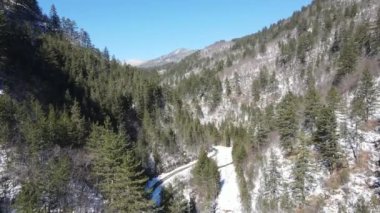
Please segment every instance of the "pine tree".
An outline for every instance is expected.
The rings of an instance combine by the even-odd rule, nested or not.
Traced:
[[[50,18],[49,27],[51,31],[56,32],[60,31],[61,27],[61,23],[60,18],[58,15],[57,10],[54,4],[51,6],[50,13]]]
[[[71,140],[71,144],[82,145],[84,144],[85,136],[87,131],[85,126],[85,122],[84,118],[82,118],[80,110],[80,107],[77,101],[74,101],[74,103],[71,108],[70,111],[70,125],[68,131],[68,136]]]
[[[335,88],[337,87],[332,87],[329,91],[327,95],[326,100],[328,106],[335,110],[337,109],[340,102],[341,102],[341,98],[339,93],[337,89]]]
[[[260,92],[261,92],[260,88],[261,88],[259,80],[255,79],[252,81],[251,90],[253,98],[254,101],[256,102],[260,100]]]
[[[308,182],[313,178],[307,174],[311,171],[310,164],[310,156],[311,158],[309,151],[307,147],[308,140],[305,135],[301,135],[300,138],[300,146],[296,160],[295,164],[294,165],[292,173],[294,178],[293,186],[292,187],[294,200],[299,203],[302,204],[304,203],[308,186]]]
[[[11,98],[7,95],[1,95],[0,98],[0,144],[5,144],[11,142],[12,138],[13,133],[14,135],[14,126],[16,121],[15,118],[15,112],[16,114],[15,107],[16,107],[12,102]]]
[[[317,91],[314,87],[314,85],[310,85],[309,88],[306,93],[305,98],[304,123],[305,128],[311,131],[312,130],[314,129],[315,125],[315,120],[317,116],[320,105],[320,100],[319,95]]]
[[[0,65],[2,65],[5,58],[4,57],[5,52],[6,50],[5,46],[7,41],[6,41],[8,36],[8,32],[6,22],[6,18],[4,12],[0,10]]]
[[[226,95],[229,96],[231,95],[231,87],[228,79],[226,77],[225,82],[225,87]]]
[[[236,71],[234,74],[235,88],[235,92],[237,96],[240,96],[242,93],[240,85],[240,77],[238,73]]]
[[[374,52],[372,53],[375,55],[379,53],[380,51],[380,8],[379,8],[377,13],[377,17],[375,29],[375,34],[373,44],[374,42],[373,46],[375,47],[372,48]]]
[[[161,200],[162,198],[162,206],[163,208],[161,212],[176,213],[185,213],[189,212],[189,207],[188,203],[186,199],[183,195],[183,190],[178,187],[179,186],[175,187],[173,185],[169,184],[169,186],[165,187],[162,193]]]
[[[368,121],[369,118],[372,114],[374,110],[376,98],[376,90],[374,81],[372,76],[368,69],[365,69],[361,78],[359,87],[352,102],[352,114],[361,117],[364,121]]]
[[[355,212],[360,213],[369,213],[371,212],[367,205],[366,205],[365,201],[363,197],[360,197],[357,201],[355,207]]]
[[[356,46],[353,38],[347,38],[344,43],[339,57],[338,60],[338,68],[337,73],[334,80],[334,84],[337,85],[346,75],[351,73],[355,71],[356,68],[357,56],[358,55]]]
[[[269,163],[268,180],[266,183],[266,188],[270,195],[273,199],[278,195],[278,189],[280,173],[278,170],[279,165],[278,164],[278,160],[276,154],[275,154],[272,149]]]
[[[204,207],[205,211],[209,211],[211,206],[210,202],[216,198],[219,191],[219,186],[220,176],[216,162],[212,159],[208,157],[206,152],[202,150],[199,157],[197,162],[194,167],[192,171],[192,177],[193,175],[192,182],[194,183],[196,190],[201,198],[202,202],[202,206]]]
[[[258,114],[258,119],[256,123],[256,134],[255,141],[259,148],[265,145],[266,144],[269,132],[268,121],[263,113],[260,112],[259,116]]]
[[[293,152],[293,144],[296,138],[298,127],[297,109],[296,102],[296,98],[292,93],[288,93],[281,102],[278,107],[278,114],[277,125],[280,135],[280,137],[283,148],[289,152]]]
[[[151,206],[151,203],[147,201],[144,190],[144,186],[147,180],[144,176],[143,172],[140,168],[140,163],[136,161],[135,157],[129,143],[126,142],[125,135],[113,133],[109,128],[109,126],[105,128],[103,127],[94,126],[90,136],[89,142],[91,147],[95,154],[93,172],[98,180],[97,184],[107,200],[110,207],[112,209],[124,212],[147,212]]]
[[[21,190],[16,199],[14,206],[18,211],[23,212],[38,212],[42,209],[40,209],[42,203],[40,199],[41,197],[41,193],[40,186],[36,184],[32,181],[30,181],[22,184]]]
[[[340,157],[337,139],[336,130],[337,126],[336,119],[334,111],[331,107],[327,106],[323,106],[320,110],[319,114],[317,118],[316,123],[317,130],[313,134],[313,140],[319,150],[323,160],[324,165],[331,171],[338,167]]]
[[[270,156],[268,168],[264,175],[265,191],[262,195],[264,199],[263,201],[264,209],[267,212],[274,212],[278,210],[279,198],[279,184],[280,184],[279,180],[280,174],[278,170],[278,161],[277,157],[273,151],[272,149]]]

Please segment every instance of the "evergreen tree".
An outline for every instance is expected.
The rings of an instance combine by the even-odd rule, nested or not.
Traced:
[[[15,113],[16,115],[15,107],[16,107],[12,102],[11,98],[7,95],[1,95],[0,98],[0,144],[5,144],[10,143],[15,130],[14,128],[16,120],[15,119]]]
[[[327,95],[326,101],[328,106],[335,110],[337,109],[340,102],[341,102],[341,98],[339,93],[337,89],[335,88],[337,87],[332,87],[329,91]]]
[[[356,67],[357,57],[358,53],[357,52],[357,48],[355,44],[354,39],[350,38],[349,38],[347,39],[346,39],[343,45],[340,55],[338,59],[338,68],[337,73],[334,80],[334,84],[338,84],[343,78],[345,76],[355,71]]]
[[[278,161],[277,157],[273,151],[272,149],[270,156],[269,162],[268,169],[264,174],[265,191],[260,199],[263,199],[263,210],[265,210],[265,212],[277,212],[278,210],[279,198],[279,191],[280,179],[279,181],[280,174],[278,170]]]
[[[56,32],[60,31],[61,27],[61,21],[59,16],[58,15],[57,10],[54,4],[51,7],[50,12],[50,16],[49,29],[54,32]]]
[[[261,88],[259,80],[255,79],[254,79],[251,86],[251,93],[252,91],[253,100],[256,102],[260,100],[260,95],[261,91],[260,88]]]
[[[240,85],[240,77],[238,73],[236,71],[234,74],[235,88],[235,92],[237,96],[240,96],[242,93]]]
[[[126,142],[125,135],[113,133],[112,131],[107,128],[94,126],[90,136],[89,142],[95,154],[93,171],[97,179],[97,184],[107,200],[110,208],[118,211],[127,212],[147,212],[151,206],[150,202],[147,201],[145,196],[144,187],[147,180],[144,176],[143,172],[140,168],[140,163],[136,160],[129,143]]]
[[[163,206],[162,212],[175,213],[185,213],[189,212],[189,207],[188,203],[186,199],[183,195],[183,190],[173,186],[174,185],[169,184],[169,186],[165,187],[162,193],[162,208]]]
[[[312,178],[309,174],[310,171],[311,173],[310,162],[310,156],[311,158],[309,151],[307,147],[308,140],[305,135],[301,135],[300,140],[301,144],[299,149],[295,164],[294,165],[292,173],[294,178],[293,187],[292,186],[294,200],[299,203],[302,204],[304,203],[309,182]]]
[[[16,199],[14,206],[18,211],[23,212],[38,212],[42,209],[40,209],[42,203],[40,199],[41,197],[41,193],[40,186],[36,184],[32,181],[28,181],[30,182],[23,183],[21,189],[21,190]]]
[[[226,77],[225,81],[225,85],[226,95],[229,96],[231,95],[231,87],[228,79]]]
[[[331,171],[338,167],[340,157],[337,139],[336,130],[337,126],[336,119],[334,111],[331,107],[327,106],[323,106],[320,110],[319,114],[317,118],[316,123],[317,130],[313,134],[313,140],[317,147],[322,157],[324,165]]]
[[[80,107],[77,101],[74,101],[74,103],[71,108],[70,111],[70,119],[71,123],[68,130],[68,136],[71,140],[71,144],[83,145],[85,141],[86,132],[87,132],[84,118],[82,118],[80,110]]]
[[[296,102],[296,98],[292,93],[288,93],[281,102],[278,106],[278,114],[277,125],[280,135],[280,137],[283,148],[289,152],[293,151],[293,144],[296,138],[298,127],[297,109]]]
[[[304,125],[306,129],[310,130],[310,131],[314,129],[315,125],[315,120],[317,116],[320,105],[320,100],[319,95],[317,91],[314,87],[314,85],[310,85],[308,90],[307,91],[304,99],[305,101],[304,106],[305,104],[304,115]]]
[[[8,36],[8,32],[6,22],[6,18],[4,12],[0,10],[0,65],[2,65],[4,60],[4,56],[6,48],[5,47],[7,41],[6,41]]]
[[[365,70],[360,81],[359,87],[352,102],[352,114],[361,117],[364,121],[368,121],[369,118],[372,114],[374,110],[374,106],[376,99],[376,92],[375,83],[371,74],[368,69],[365,69]]]
[[[209,211],[211,206],[210,202],[216,198],[218,194],[219,190],[219,186],[220,176],[216,162],[212,159],[208,157],[206,151],[201,151],[199,158],[192,171],[192,176],[193,176],[192,180],[199,195],[201,197],[202,203],[201,205],[204,207],[205,211]]]
[[[372,53],[375,55],[379,53],[380,51],[380,7],[377,12],[377,17],[375,29],[375,34],[373,44],[374,42],[373,46],[375,47],[372,48],[374,52]]]
[[[357,201],[355,207],[355,212],[360,213],[369,213],[371,212],[367,205],[366,205],[365,201],[363,197],[360,197]]]
[[[256,123],[256,134],[255,141],[259,148],[266,144],[269,132],[268,121],[266,117],[263,113],[259,112],[258,119]]]
[[[273,149],[270,156],[269,167],[268,176],[268,180],[266,183],[266,188],[272,197],[275,198],[278,194],[278,190],[280,173],[278,170],[279,164],[278,166],[278,161],[277,157],[273,151]]]

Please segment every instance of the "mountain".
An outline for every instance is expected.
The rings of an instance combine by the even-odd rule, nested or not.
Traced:
[[[36,1],[2,1],[5,13],[0,13],[0,77],[2,85],[0,99],[0,212],[58,211],[83,212],[346,212],[380,212],[380,131],[380,2],[376,0],[316,0],[288,18],[277,22],[256,33],[228,41],[218,41],[196,52],[180,49],[140,67],[129,66],[109,57],[108,51],[101,51],[94,47],[87,32],[76,30],[74,21],[59,17],[54,7],[49,18],[41,13]]]
[[[315,0],[308,6],[294,13],[290,18],[282,20],[254,34],[223,42],[219,42],[198,51],[170,67],[162,74],[164,81],[176,89],[192,113],[203,125],[215,125],[224,135],[220,135],[222,144],[228,145],[233,143],[234,164],[240,190],[240,197],[243,209],[247,212],[358,212],[362,208],[377,212],[379,208],[376,203],[378,199],[379,168],[376,163],[380,156],[377,146],[380,135],[374,127],[378,125],[380,100],[379,88],[380,76],[379,68],[380,2],[359,0],[343,1]],[[366,107],[371,113],[370,119],[359,118],[355,107],[359,107],[363,116],[363,109],[358,102],[366,77],[371,76],[371,105]],[[331,139],[321,139],[335,148],[330,154],[326,154],[327,148],[317,142],[325,116],[331,116]],[[304,159],[302,153],[308,153],[307,162],[300,164],[299,159]],[[363,154],[367,156],[364,167],[360,159]],[[217,211],[232,211],[226,208]],[[329,158],[335,154],[336,159]],[[308,145],[303,145],[305,140]]]
[[[182,59],[195,52],[195,50],[185,49],[186,48],[182,48],[178,49],[165,55],[159,57],[155,59],[149,60],[138,65],[138,67],[145,68],[150,68],[162,66],[167,64],[176,63],[177,63],[182,60]]]

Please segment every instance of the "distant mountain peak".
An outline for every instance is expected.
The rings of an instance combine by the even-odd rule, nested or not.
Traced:
[[[184,48],[179,48],[165,55],[159,57],[155,59],[149,60],[137,66],[144,68],[148,68],[160,66],[171,63],[177,63],[183,59],[196,51],[197,50],[192,50]]]

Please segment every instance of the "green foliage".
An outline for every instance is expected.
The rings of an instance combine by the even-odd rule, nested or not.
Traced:
[[[310,162],[310,157],[311,157],[308,149],[307,144],[310,143],[308,138],[305,137],[307,136],[301,135],[300,138],[300,147],[299,147],[297,156],[296,161],[294,165],[292,173],[294,178],[294,182],[292,184],[293,197],[296,203],[302,204],[304,203],[309,182],[312,180],[312,176],[310,176],[311,169]]]
[[[297,40],[293,38],[290,38],[287,43],[279,43],[280,50],[281,52],[281,56],[280,61],[282,65],[284,65],[288,63],[295,55],[297,48]]]
[[[256,129],[255,140],[254,139],[255,144],[260,151],[260,147],[261,147],[265,146],[268,140],[268,135],[270,131],[269,122],[270,122],[270,118],[265,114],[259,111],[257,117],[256,125]]]
[[[110,208],[118,211],[133,212],[147,211],[152,206],[146,199],[144,188],[147,178],[144,177],[143,172],[140,167],[140,163],[136,160],[130,144],[126,140],[125,134],[117,134],[110,130],[108,126],[104,127],[94,126],[89,138],[89,143],[95,155],[94,158],[93,172],[98,181],[97,182],[98,187],[103,193],[108,202]]]
[[[235,71],[234,76],[235,90],[235,94],[238,96],[240,96],[242,93],[240,85],[240,77],[238,73],[236,72]]]
[[[71,163],[70,159],[66,156],[62,155],[61,158],[54,158],[48,161],[47,163],[35,165],[34,169],[28,178],[28,180],[23,183],[20,194],[16,197],[15,208],[23,212],[28,212],[31,210],[41,212],[49,212],[50,209],[58,208],[65,209],[69,204],[64,198],[68,191],[68,183],[70,179]]]
[[[305,95],[304,100],[305,109],[304,110],[304,127],[308,130],[313,130],[315,126],[315,122],[320,106],[320,98],[318,93],[314,86],[314,84],[310,84],[308,89]]]
[[[255,79],[256,80],[253,80],[251,88],[252,91],[250,92],[252,92],[253,100],[256,102],[260,100],[260,94],[261,92],[260,87],[261,89],[259,80]]]
[[[226,95],[229,96],[231,95],[231,87],[228,79],[226,77],[225,81],[225,85]]]
[[[363,197],[361,197],[361,199],[360,197],[356,203],[355,208],[355,212],[360,213],[369,213],[371,212],[367,205],[366,205],[365,201]]]
[[[201,198],[201,199],[206,210],[211,207],[210,202],[216,198],[218,194],[220,185],[220,174],[218,170],[218,167],[215,161],[207,156],[207,154],[205,151],[201,151],[197,162],[192,170],[192,181],[198,194]]]
[[[189,205],[186,199],[183,195],[183,190],[179,187],[175,187],[170,184],[168,185],[170,186],[165,187],[162,192],[161,195],[162,204],[161,204],[163,208],[160,212],[177,213],[185,213],[189,212]]]
[[[277,88],[277,83],[275,71],[274,73],[273,71],[271,75],[269,75],[269,72],[266,66],[264,66],[264,67],[260,69],[259,75],[257,79],[255,79],[252,81],[251,90],[254,101],[256,102],[260,100],[260,95],[261,93],[270,92],[274,92]]]
[[[367,22],[365,23],[360,24],[362,25],[357,26],[354,36],[354,39],[357,46],[359,52],[357,53],[364,53],[365,55],[369,55],[371,52],[371,36],[369,28],[369,24]]]
[[[376,98],[376,90],[375,83],[371,74],[368,69],[365,69],[361,78],[359,86],[357,90],[354,98],[352,101],[351,105],[352,110],[351,114],[355,116],[359,116],[362,120],[367,121],[372,114],[374,110]]]
[[[375,28],[375,34],[374,38],[372,42],[373,48],[372,47],[373,53],[374,55],[378,54],[380,51],[380,7],[377,12],[377,18]]]
[[[327,95],[326,100],[328,106],[335,110],[338,106],[341,100],[341,98],[339,93],[337,89],[335,88],[337,87],[332,87],[329,91]]]
[[[3,59],[4,61],[3,55],[5,51],[6,50],[4,46],[5,46],[6,41],[8,33],[7,29],[7,25],[6,18],[3,11],[0,11],[0,65],[2,65]]]
[[[292,152],[297,133],[298,128],[297,107],[297,102],[296,98],[292,93],[288,93],[283,99],[279,105],[277,110],[278,116],[277,121],[277,125],[280,135],[281,143],[284,149],[288,151],[288,152]]]
[[[313,40],[312,33],[306,32],[302,34],[301,34],[298,39],[297,52],[297,56],[301,63],[305,63],[306,61],[306,53],[312,48],[313,44]]]
[[[350,38],[349,38],[344,41],[344,43],[338,59],[338,68],[337,73],[334,80],[334,84],[338,84],[346,75],[351,73],[355,71],[356,67],[357,59],[358,52],[357,54],[357,47],[354,41],[354,39]]]
[[[15,112],[16,107],[13,103],[11,99],[8,95],[1,95],[0,98],[0,144],[6,144],[10,142],[11,142],[13,134],[15,133],[15,126],[16,118],[15,119],[16,110]]]
[[[266,212],[271,212],[278,211],[279,203],[280,205],[279,198],[279,184],[280,174],[278,170],[278,161],[277,157],[273,151],[272,151],[270,156],[268,168],[264,175],[264,180],[265,186],[264,184],[265,191],[259,200],[261,200],[262,209]]]
[[[339,167],[340,161],[340,156],[336,132],[337,124],[334,110],[328,106],[322,106],[319,112],[319,114],[316,120],[316,125],[317,129],[313,134],[313,141],[317,147],[322,157],[324,165],[331,171]]]
[[[244,209],[246,212],[250,212],[251,208],[251,197],[248,186],[247,181],[244,174],[244,170],[247,156],[247,152],[244,145],[240,139],[239,141],[238,141],[234,144],[232,152],[233,162],[235,166],[235,171],[237,175],[239,188],[240,195],[240,199]]]
[[[23,212],[36,212],[40,211],[41,201],[40,202],[41,192],[39,186],[32,182],[28,182],[23,184],[20,192],[16,199],[14,206],[18,211]]]
[[[350,18],[354,18],[356,15],[358,11],[358,5],[355,3],[354,3],[348,7],[345,8],[345,17]]]
[[[50,11],[50,15],[49,19],[50,17],[49,29],[54,32],[56,32],[60,30],[61,24],[60,17],[58,16],[56,8],[54,4],[51,7]]]

